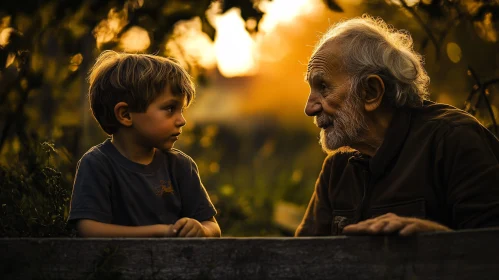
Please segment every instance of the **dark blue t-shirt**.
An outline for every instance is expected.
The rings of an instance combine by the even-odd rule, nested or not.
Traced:
[[[108,138],[107,140],[84,153],[78,164],[73,189],[70,214],[68,219],[69,223],[81,219],[90,219],[104,223],[128,226],[139,226],[157,224],[173,224],[182,217],[187,217],[195,219],[201,222],[207,220],[216,215],[216,211],[200,179],[197,166],[191,158],[179,150],[173,149],[164,152],[157,150],[152,161],[149,165],[142,165],[129,160],[118,151]]]

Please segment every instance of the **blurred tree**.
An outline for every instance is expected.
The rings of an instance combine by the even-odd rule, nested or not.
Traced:
[[[492,93],[496,92],[495,85],[499,83],[499,72],[497,67],[499,60],[497,55],[498,43],[497,33],[499,29],[499,1],[493,0],[387,0],[388,6],[384,5],[378,1],[368,2],[366,9],[371,13],[375,13],[400,28],[406,26],[414,37],[419,51],[425,55],[427,68],[433,80],[449,80],[450,69],[460,69],[459,76],[454,72],[450,78],[465,82],[469,89],[469,94],[455,92],[453,99],[455,104],[478,118],[485,125],[497,134],[497,112]],[[455,86],[450,85],[445,89],[456,91]],[[487,76],[485,82],[479,73]],[[442,57],[443,52],[447,54],[447,59]],[[472,78],[465,80],[466,75]],[[405,13],[408,17],[400,17]]]

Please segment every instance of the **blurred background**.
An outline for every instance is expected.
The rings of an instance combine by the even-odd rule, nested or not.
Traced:
[[[224,236],[291,236],[303,215],[325,156],[318,143],[318,129],[303,112],[309,89],[303,79],[308,59],[316,42],[334,22],[366,14],[381,17],[396,28],[407,30],[413,35],[416,50],[424,55],[427,70],[431,78],[431,99],[465,109],[496,133],[499,72],[498,32],[499,1],[459,0],[233,0],[218,1],[202,0],[128,0],[106,1],[91,0],[29,1],[1,1],[0,10],[0,236],[74,236],[65,225],[76,164],[85,151],[107,138],[91,115],[87,98],[88,84],[86,78],[89,69],[100,52],[107,49],[137,53],[150,53],[177,58],[196,80],[197,97],[186,113],[187,125],[176,146],[197,161],[202,179],[219,213],[217,217]]]

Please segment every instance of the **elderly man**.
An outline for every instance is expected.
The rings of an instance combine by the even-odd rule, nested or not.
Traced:
[[[453,230],[494,226],[499,226],[499,141],[472,116],[451,106],[427,101],[429,78],[422,65],[421,56],[414,52],[411,37],[406,33],[391,29],[383,21],[365,16],[339,23],[326,33],[316,47],[309,62],[306,78],[311,90],[305,109],[306,115],[314,117],[316,125],[320,128],[320,142],[329,155],[325,160],[304,218],[296,232],[296,236],[353,234],[392,234],[409,235],[420,232]]]

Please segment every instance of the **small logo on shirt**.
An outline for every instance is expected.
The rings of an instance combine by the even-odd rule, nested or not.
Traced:
[[[160,186],[156,189],[155,193],[157,196],[161,196],[165,193],[174,193],[174,190],[172,185],[170,181],[160,180]]]

